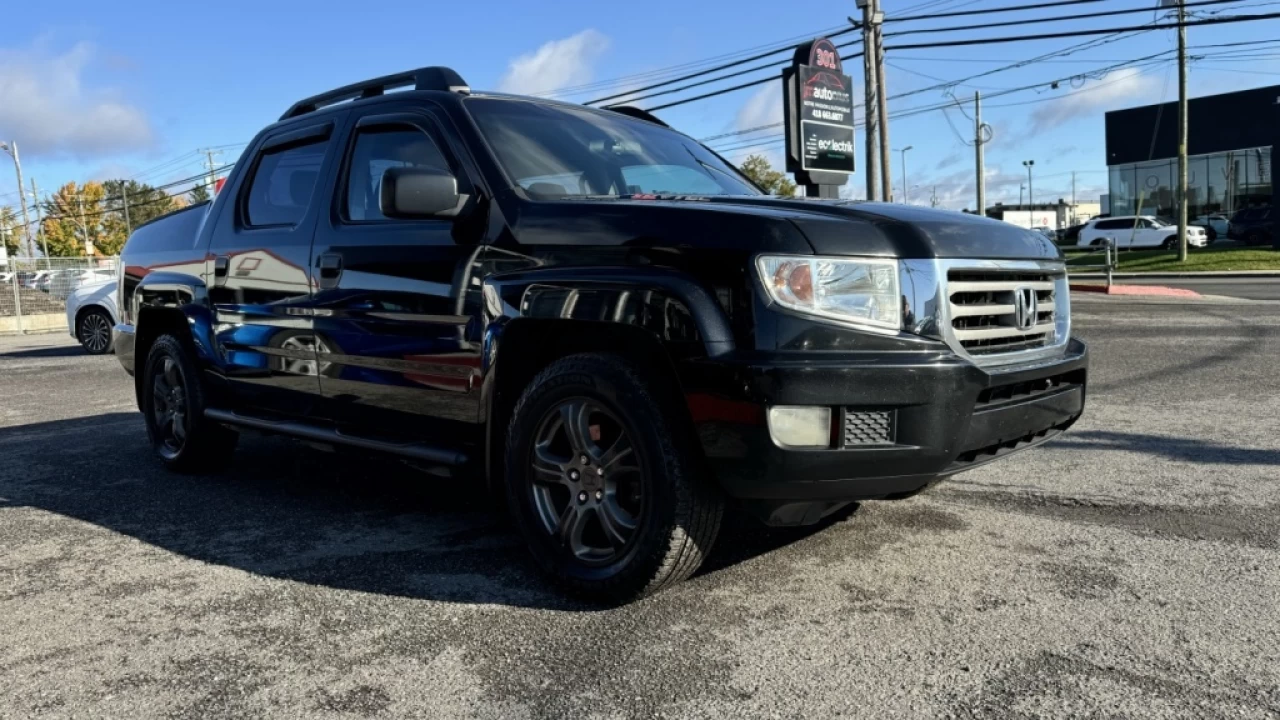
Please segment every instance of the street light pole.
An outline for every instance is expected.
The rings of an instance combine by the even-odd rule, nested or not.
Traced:
[[[25,193],[19,153],[16,142],[0,142],[0,149],[9,154],[13,160],[15,167],[22,215],[29,253],[34,256],[35,252],[31,238],[30,225]]]
[[[1032,169],[1034,165],[1034,160],[1027,160],[1022,163],[1027,169],[1028,174],[1027,193],[1028,197],[1027,199],[1028,205],[1032,206],[1032,210],[1034,210],[1034,200],[1032,174]]]
[[[900,150],[902,158],[903,180],[903,204],[908,204],[909,200],[908,181],[906,158],[906,153],[914,147],[909,145]]]

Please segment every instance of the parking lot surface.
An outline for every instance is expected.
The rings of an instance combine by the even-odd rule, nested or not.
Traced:
[[[739,523],[725,533],[705,571],[677,588],[629,607],[601,610],[564,600],[535,574],[520,543],[465,481],[435,478],[388,463],[334,456],[288,440],[245,436],[230,471],[202,479],[169,476],[152,460],[128,380],[113,357],[87,357],[64,336],[0,339],[0,717],[674,717],[1044,717],[1264,718],[1280,712],[1280,304],[1146,303],[1083,297],[1075,302],[1077,332],[1091,343],[1093,367],[1087,416],[1067,435],[1046,446],[955,478],[912,500],[866,504],[820,528],[781,532]]]

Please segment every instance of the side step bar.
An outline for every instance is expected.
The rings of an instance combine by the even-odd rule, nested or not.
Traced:
[[[318,427],[296,422],[271,420],[247,416],[221,409],[207,408],[204,413],[207,418],[222,423],[319,442],[356,447],[410,458],[434,464],[449,466],[463,466],[469,460],[464,453],[418,444],[403,444],[347,435],[335,429]]]

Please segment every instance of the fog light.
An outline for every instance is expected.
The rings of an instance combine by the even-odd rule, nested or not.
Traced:
[[[830,446],[831,428],[831,409],[827,407],[803,406],[773,406],[768,410],[768,424],[772,440],[778,446],[788,448],[825,448]]]

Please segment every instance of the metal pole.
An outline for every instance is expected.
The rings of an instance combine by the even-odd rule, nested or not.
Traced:
[[[884,69],[884,54],[881,25],[878,21],[873,28],[874,42],[870,49],[874,49],[877,89],[879,100],[877,107],[879,118],[879,131],[882,195],[886,203],[892,199],[890,145],[887,105],[888,94]],[[875,4],[876,18],[880,17],[881,9],[879,0],[874,0]],[[864,53],[870,48],[864,45]]]
[[[91,245],[89,232],[84,212],[83,197],[83,187],[81,187],[78,193],[77,198],[82,230],[84,234],[84,243],[87,256]]]
[[[17,333],[23,334],[20,290],[19,269],[16,256],[11,261],[13,272],[12,282],[14,305],[14,314]],[[0,244],[3,244],[5,239],[12,231],[6,228],[0,228]]]
[[[865,50],[872,47],[873,39],[872,25],[874,6],[872,0],[867,0],[862,7],[862,29],[864,53],[863,57],[864,71],[864,127],[866,164],[866,189],[868,201],[876,201],[879,189],[877,139],[878,113],[876,109],[876,76],[874,70],[875,54]]]
[[[1178,150],[1178,181],[1176,190],[1177,200],[1178,260],[1183,263],[1187,258],[1187,225],[1188,141],[1187,67],[1185,13],[1184,0],[1178,0],[1177,10],[1178,26],[1179,109],[1178,116],[1179,131]]]
[[[975,90],[975,145],[976,165],[977,211],[979,215],[985,217],[985,163],[982,133],[981,112],[981,102],[980,93]]]
[[[42,216],[38,190],[35,179],[31,177],[32,199],[36,217],[36,233],[37,237],[40,242],[46,262],[46,269],[51,269],[51,262],[47,245],[47,234],[43,233]]]
[[[19,151],[16,142],[4,143],[0,141],[0,149],[6,150],[12,158],[14,163],[24,226],[24,232],[26,236],[28,252],[31,256],[35,256],[35,249],[30,230],[30,223],[25,195],[23,191],[24,186]]]
[[[901,150],[902,160],[903,188],[903,204],[909,204],[908,176],[907,171],[906,156],[906,152],[914,146],[909,146]]]
[[[1025,185],[1020,184],[1019,207],[1020,211],[1023,206],[1023,193],[1025,189]]]
[[[121,186],[124,218],[126,225],[126,237],[131,234],[131,225],[129,211],[129,206],[127,192],[127,181],[122,181]]]

